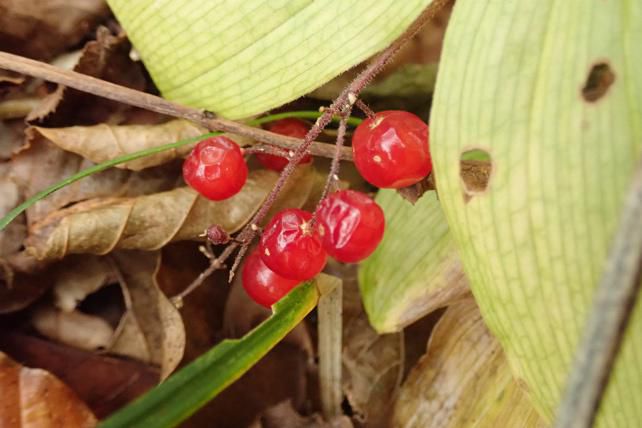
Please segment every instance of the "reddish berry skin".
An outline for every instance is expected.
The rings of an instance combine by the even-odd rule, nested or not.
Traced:
[[[248,295],[257,303],[268,308],[278,301],[300,282],[296,280],[287,279],[277,274],[266,266],[257,250],[254,250],[247,258],[242,273],[242,280],[243,286]]]
[[[186,183],[205,197],[215,201],[227,199],[240,191],[247,179],[248,169],[240,148],[229,138],[222,136],[217,136],[199,142],[185,160],[183,166],[183,176]]]
[[[310,223],[312,216],[309,212],[298,209],[287,209],[276,214],[264,230],[260,243],[261,258],[268,267],[285,278],[304,281],[312,278],[322,270],[326,262],[326,253],[322,246],[321,239],[317,231],[312,229]]]
[[[301,120],[293,118],[287,118],[271,123],[267,128],[268,130],[275,133],[287,136],[299,138],[304,138],[310,128],[307,123]],[[288,163],[288,159],[280,156],[259,153],[256,156],[259,161],[264,167],[280,172],[283,170]],[[312,161],[311,155],[307,155],[302,158],[300,164],[308,163]]]
[[[319,233],[322,237],[324,247],[328,254],[339,261],[347,263],[354,263],[364,260],[375,250],[383,237],[385,226],[385,219],[383,211],[378,204],[364,193],[351,190],[341,190],[330,195],[320,203],[317,213],[319,224]]]
[[[400,111],[384,111],[375,114],[374,118],[369,118],[363,121],[356,129],[352,139],[353,156],[356,167],[365,180],[380,188],[401,188],[417,183],[429,174],[432,168],[428,139],[428,125],[417,116],[408,112]]]

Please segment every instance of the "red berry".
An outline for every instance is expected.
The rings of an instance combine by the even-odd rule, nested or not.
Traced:
[[[377,113],[374,117],[364,120],[356,129],[352,139],[353,155],[356,167],[365,180],[380,188],[401,188],[417,183],[429,174],[432,168],[428,139],[428,126],[416,115],[402,111],[384,111]]]
[[[300,138],[304,138],[310,128],[307,123],[301,120],[293,118],[287,118],[271,123],[267,128],[268,130],[275,133],[292,137]],[[263,154],[261,153],[256,155],[257,158],[262,165],[269,169],[271,169],[279,172],[283,170],[288,163],[288,159],[284,157],[268,154]],[[302,164],[311,162],[312,159],[310,155],[305,155],[300,162]]]
[[[312,217],[310,213],[299,209],[287,209],[276,214],[264,230],[260,243],[261,258],[269,268],[284,277],[302,281],[310,279],[319,273],[326,264],[326,253],[322,246],[321,239],[317,231],[312,228],[310,221]]]
[[[217,136],[199,142],[185,160],[183,166],[183,175],[185,182],[205,197],[212,200],[221,200],[226,199],[238,193],[246,182],[248,171],[241,149],[229,138],[222,136]]]
[[[339,261],[347,263],[356,263],[368,257],[377,247],[383,236],[385,225],[385,220],[383,211],[376,202],[363,193],[351,190],[341,190],[330,195],[320,203],[317,213],[319,224],[319,233],[322,237],[324,247],[328,254]]]
[[[266,266],[263,262],[258,251],[254,250],[246,259],[242,274],[242,280],[243,286],[249,296],[256,302],[268,308],[278,301],[300,282],[296,280],[287,279],[277,274]]]

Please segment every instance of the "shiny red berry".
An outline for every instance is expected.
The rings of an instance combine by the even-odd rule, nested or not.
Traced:
[[[296,280],[287,279],[277,274],[266,266],[262,260],[259,253],[256,249],[247,258],[242,273],[242,283],[245,290],[250,297],[256,302],[268,308],[278,301],[300,282]]]
[[[326,253],[322,245],[320,236],[310,223],[311,213],[298,209],[287,209],[276,214],[264,230],[260,243],[261,258],[270,269],[287,278],[302,281],[310,279],[319,273],[326,264]]]
[[[293,118],[288,118],[272,122],[267,128],[268,130],[275,133],[287,136],[299,138],[304,138],[310,128],[307,123],[301,120]],[[259,153],[256,156],[260,163],[265,167],[279,172],[283,170],[288,163],[288,159],[284,157],[268,154]],[[306,155],[300,162],[302,164],[311,162],[312,159],[310,155]]]
[[[364,193],[351,190],[341,190],[330,195],[320,203],[317,213],[319,234],[321,235],[324,247],[328,254],[339,261],[347,263],[356,263],[368,257],[376,248],[383,237],[385,226],[385,220],[383,211],[378,204]]]
[[[240,148],[229,138],[222,136],[217,136],[199,142],[185,160],[183,166],[183,176],[186,183],[205,197],[212,200],[221,200],[229,198],[239,192],[247,180],[248,169]]]
[[[428,125],[414,114],[402,111],[384,111],[377,113],[374,117],[364,120],[356,129],[352,139],[353,155],[356,167],[365,180],[380,188],[401,188],[417,183],[429,174],[432,168],[428,139]]]

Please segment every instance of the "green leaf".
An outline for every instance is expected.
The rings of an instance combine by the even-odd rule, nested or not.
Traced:
[[[485,2],[457,0],[447,31],[436,88],[431,121],[431,146],[440,200],[486,323],[502,344],[514,373],[526,387],[539,412],[550,422],[557,407],[596,286],[600,278],[636,162],[642,154],[642,57],[638,52],[642,42],[642,3],[638,1],[610,2],[607,8],[601,0]],[[642,418],[642,410],[636,393],[642,384],[642,310],[637,306],[597,420],[597,426],[637,426]],[[492,163],[492,172],[487,190],[470,195],[459,173],[460,155],[475,148],[488,152]]]
[[[380,333],[387,333],[399,331],[407,325],[438,308],[445,306],[466,293],[468,289],[448,226],[435,192],[427,192],[413,206],[393,190],[381,190],[376,199],[384,211],[386,219],[386,229],[384,238],[376,250],[361,266],[359,272],[359,283],[364,306],[373,327]]]
[[[131,404],[122,409],[100,424],[100,428],[125,427],[153,427],[158,428],[176,426],[213,398],[226,387],[239,378],[266,354],[316,306],[318,295],[314,282],[307,282],[296,288],[274,306],[274,314],[260,325],[240,339],[224,341],[173,375],[164,382]]]
[[[168,0],[161,2],[154,0],[108,0],[109,4],[138,51],[164,97],[189,105],[207,109],[229,118],[241,118],[262,112],[300,97],[384,48],[404,31],[431,0],[345,0],[334,2],[306,0],[252,0],[234,1],[212,0]]]

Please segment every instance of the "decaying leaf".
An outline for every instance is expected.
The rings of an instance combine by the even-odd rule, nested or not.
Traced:
[[[359,283],[366,311],[373,326],[380,332],[398,331],[402,328],[436,309],[446,306],[467,293],[468,287],[455,246],[435,192],[427,192],[413,205],[391,190],[381,190],[376,199],[386,214],[386,230],[383,240],[374,253],[361,266],[359,273]]]
[[[0,161],[10,160],[14,153],[17,152],[24,143],[24,130],[26,126],[22,120],[0,120]]]
[[[343,366],[343,388],[357,419],[371,427],[386,427],[390,416],[392,400],[398,389],[403,373],[403,337],[402,333],[378,334],[370,325],[362,305],[356,279],[355,266],[342,267],[339,276],[343,278],[344,313],[343,348],[342,358]]]
[[[0,50],[14,53],[42,60],[50,59],[77,43],[101,20],[108,16],[109,10],[103,0],[50,0],[46,1],[32,0],[0,0]]]
[[[530,403],[528,397],[512,376],[507,360],[498,342],[485,326],[474,300],[468,298],[449,307],[436,326],[425,354],[412,370],[403,385],[394,406],[393,427],[432,427],[455,428],[471,426],[492,428],[497,427],[533,427],[542,428],[546,426]]]
[[[96,426],[96,418],[83,402],[63,383],[47,371],[23,367],[0,352],[0,391],[2,391],[2,400],[0,400],[0,426],[24,428],[49,428],[65,426],[71,428]]]
[[[56,341],[81,349],[90,350],[105,349],[111,344],[114,331],[112,327],[106,321],[99,317],[87,314],[74,310],[66,312],[50,306],[40,306],[32,313],[32,323],[36,330],[44,336]]]
[[[6,215],[10,210],[21,202],[22,195],[17,184],[9,178],[10,163],[0,163],[0,217]],[[26,227],[24,223],[24,216],[21,216],[4,229],[0,231],[0,259],[18,251],[19,250],[26,235]]]
[[[78,126],[58,128],[50,128],[34,127],[35,131],[64,150],[78,154],[95,163],[103,162],[125,154],[170,143],[204,134],[209,131],[187,120],[172,120],[165,123],[156,125],[127,125],[117,126],[104,123],[92,126]],[[170,150],[119,165],[118,168],[129,169],[137,171],[148,167],[162,164],[186,154],[192,149],[193,145],[187,145],[179,148]]]
[[[107,122],[114,123],[122,122],[124,118],[123,113],[132,110],[129,106],[59,85],[55,91],[43,99],[40,105],[30,112],[27,118],[28,123],[54,127],[83,124],[91,124]],[[126,37],[122,34],[114,36],[107,28],[99,27],[96,33],[96,40],[88,42],[83,49],[82,54],[74,68],[75,71],[138,90],[144,90],[146,86],[146,81],[140,64],[131,60],[129,54],[131,47]]]
[[[102,197],[131,197],[168,190],[177,185],[181,170],[172,164],[162,167],[152,168],[136,173],[112,168],[90,176],[64,187],[48,197],[38,202],[27,210],[27,217],[30,225],[53,211],[80,201]],[[28,130],[28,145],[11,161],[10,179],[16,183],[26,198],[88,167],[93,166],[91,162],[77,155],[60,149],[35,132]],[[47,172],[42,174],[43,168]]]
[[[132,251],[118,251],[110,255],[117,270],[127,309],[119,327],[117,338],[110,348],[111,352],[132,357],[159,366],[161,370],[161,380],[166,378],[176,367],[182,358],[185,345],[185,332],[181,317],[177,309],[159,289],[156,278],[160,262],[160,254],[156,252]]]
[[[3,329],[0,333],[0,348],[13,358],[28,366],[39,367],[53,374],[71,388],[87,404],[97,417],[103,418],[129,402],[157,384],[158,380],[158,372],[154,367],[129,359],[116,358],[92,351],[85,351],[20,333]],[[5,389],[0,387],[1,392],[5,393]]]
[[[134,198],[104,198],[79,203],[69,208],[54,212],[38,223],[33,225],[26,243],[27,251],[40,260],[51,260],[60,259],[66,255],[78,253],[104,254],[116,249],[134,249],[155,250],[172,241],[195,239],[211,224],[218,224],[229,233],[239,230],[258,208],[277,179],[277,174],[271,171],[259,170],[251,173],[243,189],[236,195],[224,201],[213,202],[201,197],[191,188],[179,188],[166,192]]]

